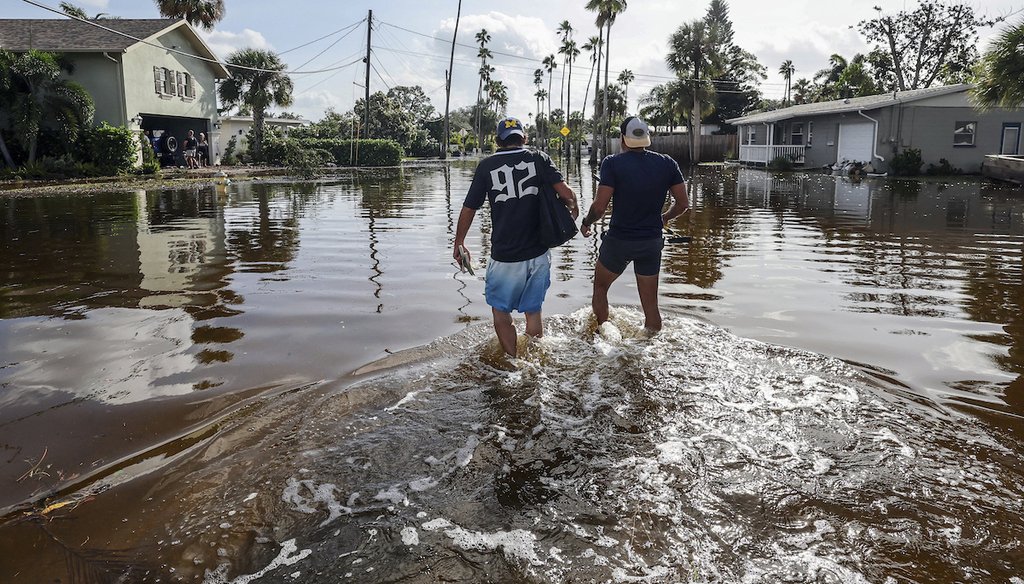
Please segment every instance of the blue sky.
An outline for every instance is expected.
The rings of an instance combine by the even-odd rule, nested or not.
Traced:
[[[375,71],[371,72],[371,91],[398,85],[421,85],[439,111],[444,109],[444,77],[450,45],[445,39],[451,39],[458,0],[321,1],[307,0],[226,0],[227,17],[212,31],[202,33],[212,48],[223,57],[236,48],[253,47],[284,51],[364,20],[372,8],[376,25],[373,37]],[[796,77],[807,76],[824,67],[832,52],[850,56],[868,49],[851,25],[873,15],[872,5],[894,12],[917,3],[906,0],[788,0],[779,3],[760,0],[729,0],[738,44],[756,54],[771,74],[761,88],[767,97],[782,97],[783,83],[776,71],[783,60],[792,59],[797,69]],[[483,27],[492,34],[491,51],[506,53],[495,57],[496,76],[509,85],[509,113],[524,118],[535,109],[533,73],[545,55],[555,53],[560,42],[555,31],[560,22],[567,19],[577,31],[574,37],[580,45],[597,32],[582,0],[521,0],[514,2],[463,0],[458,42],[475,46],[474,35]],[[632,0],[613,28],[610,48],[612,76],[627,68],[637,76],[629,88],[629,108],[635,110],[638,98],[672,75],[663,62],[669,35],[681,24],[704,15],[708,2],[683,2],[679,0]],[[311,75],[295,75],[295,104],[287,109],[318,120],[328,108],[347,112],[361,93],[365,72],[360,61],[342,70]],[[364,21],[341,40],[342,33],[281,56],[292,69],[298,68],[322,52],[302,70],[326,69],[359,60],[365,50],[366,30]],[[475,48],[457,47],[453,81],[452,108],[471,104],[476,97],[478,61]],[[105,12],[127,18],[158,18],[155,3],[148,0],[76,0],[89,13]],[[46,18],[54,15],[20,0],[4,0],[3,18]],[[1010,14],[1024,7],[1024,0],[976,0],[970,4],[990,16]],[[573,70],[572,109],[581,108],[590,63],[584,53]],[[556,70],[553,84],[554,104],[558,105],[562,70]],[[40,0],[54,8],[59,0]],[[982,49],[991,33],[983,32]]]

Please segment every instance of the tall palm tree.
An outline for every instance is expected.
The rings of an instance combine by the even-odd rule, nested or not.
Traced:
[[[623,88],[624,103],[626,104],[626,109],[628,112],[628,88],[630,83],[635,80],[635,76],[631,70],[626,69],[621,71],[617,79],[618,82]]]
[[[591,36],[588,40],[582,47],[582,49],[590,52],[590,57],[591,67],[582,108],[582,119],[586,119],[585,113],[591,84],[592,83],[595,67],[600,54],[601,44],[601,36]]]
[[[486,29],[482,29],[475,34],[475,39],[478,44],[479,48],[477,56],[481,59],[481,66],[479,72],[480,77],[478,87],[476,125],[478,144],[482,152],[483,146],[483,132],[481,118],[481,113],[484,93],[483,92],[485,83],[490,77],[490,73],[494,69],[488,67],[487,60],[493,56],[491,52],[486,48],[491,39],[491,36]]]
[[[586,9],[597,14],[596,25],[600,28],[605,27],[603,43],[605,49],[604,100],[602,111],[605,117],[601,122],[603,139],[607,133],[607,127],[610,121],[610,114],[607,102],[609,82],[610,40],[610,31],[618,15],[625,11],[627,7],[627,0],[587,0]],[[606,140],[602,139],[602,148]],[[602,85],[599,78],[598,86]]]
[[[543,105],[546,101],[548,97],[548,92],[543,89],[539,89],[535,94],[537,100],[538,114],[535,120],[536,120],[538,139],[540,139],[541,133],[540,121],[543,110]],[[544,117],[544,122],[543,135],[547,133],[548,120]]]
[[[557,67],[556,58],[554,54],[551,54],[544,58],[542,62],[544,68],[548,75],[548,97],[547,118],[550,126],[551,110],[551,91],[553,72]],[[547,134],[544,137],[544,146],[546,151],[547,145]]]
[[[233,75],[221,83],[218,89],[218,95],[223,108],[246,107],[252,111],[254,136],[253,153],[258,160],[262,152],[266,111],[269,107],[276,106],[286,107],[292,104],[293,84],[291,78],[283,73],[287,67],[274,52],[260,49],[241,49],[228,56],[226,64]],[[233,64],[244,68],[231,68]]]
[[[537,93],[534,94],[537,99],[537,109],[536,113],[535,120],[539,119],[541,113],[540,106],[540,96],[539,94],[542,89],[543,77],[543,73],[544,73],[542,69],[536,69],[534,72],[534,78],[533,82],[536,88]]]
[[[791,101],[792,78],[796,71],[792,61],[787,59],[780,65],[779,73],[785,78],[786,84],[784,105],[789,105]]]
[[[225,7],[224,0],[156,0],[160,14],[167,18],[183,18],[194,26],[201,27],[206,30],[211,30],[215,24],[225,17]]]
[[[55,126],[67,140],[74,142],[80,130],[91,125],[94,112],[94,105],[91,96],[80,84],[62,78],[62,72],[70,69],[56,54],[38,51],[15,54],[0,49],[0,108],[9,113],[14,134],[27,153],[27,161],[30,165],[36,161],[39,134],[44,125]],[[5,143],[0,142],[5,163],[13,167],[14,163]]]
[[[567,66],[568,55],[566,53],[566,47],[572,36],[573,28],[568,20],[563,20],[556,31],[561,35],[561,44],[558,53],[563,56],[562,71],[560,82],[560,108],[564,111],[567,109],[565,105],[565,81]]]
[[[670,37],[670,51],[666,58],[667,63],[680,79],[688,79],[692,87],[693,107],[691,111],[691,160],[696,163],[700,161],[700,141],[703,105],[713,103],[714,85],[708,81],[717,77],[723,65],[718,58],[720,52],[715,50],[722,44],[718,34],[722,28],[710,25],[702,19],[681,25]]]
[[[1000,32],[978,64],[975,71],[975,86],[971,91],[972,98],[981,108],[1004,107],[1017,107],[1024,103],[1024,60],[1021,47],[1024,47],[1024,20],[1018,24],[1007,28]]]

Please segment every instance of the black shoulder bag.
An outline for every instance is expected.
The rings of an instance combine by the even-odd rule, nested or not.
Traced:
[[[578,231],[576,224],[569,210],[559,197],[553,187],[546,181],[542,181],[542,185],[538,194],[539,198],[539,230],[541,242],[548,248],[558,247],[564,244],[574,237]],[[542,162],[542,158],[538,157],[538,163]]]

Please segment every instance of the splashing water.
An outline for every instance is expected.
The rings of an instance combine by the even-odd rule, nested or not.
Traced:
[[[588,310],[549,319],[545,338],[526,343],[521,358],[506,362],[484,326],[371,366],[350,385],[314,400],[301,393],[275,404],[272,421],[277,433],[188,473],[188,505],[205,510],[176,528],[188,550],[221,550],[196,568],[208,584],[274,580],[325,581],[750,582],[882,582],[1012,577],[1024,528],[1001,518],[1021,511],[1022,494],[1010,448],[966,419],[950,419],[897,398],[865,373],[835,359],[738,338],[709,323],[689,318],[670,318],[661,334],[644,334],[640,312],[615,308],[610,322],[597,329]],[[215,522],[225,500],[240,501],[224,530],[203,531],[201,522]]]

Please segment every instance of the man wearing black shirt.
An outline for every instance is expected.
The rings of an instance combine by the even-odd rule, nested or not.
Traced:
[[[539,237],[539,197],[545,184],[551,185],[575,218],[579,215],[575,196],[547,155],[525,149],[527,138],[521,122],[513,117],[498,121],[496,132],[497,152],[479,163],[458,221],[452,257],[460,261],[460,248],[464,249],[465,239],[477,211],[488,200],[492,218],[491,257],[487,268],[485,294],[487,303],[491,306],[496,335],[504,351],[514,357],[517,353],[517,336],[511,313],[515,310],[526,314],[526,333],[534,337],[543,336],[541,309],[550,280],[550,253]]]

